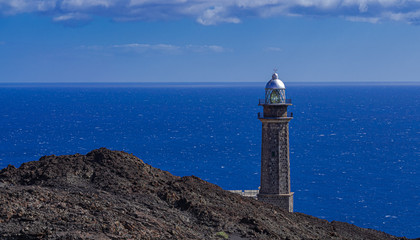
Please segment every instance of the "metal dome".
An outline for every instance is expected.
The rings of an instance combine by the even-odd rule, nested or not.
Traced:
[[[278,74],[276,73],[275,72],[272,76],[272,79],[267,83],[265,88],[268,89],[285,89],[285,86],[283,82],[278,78]]]

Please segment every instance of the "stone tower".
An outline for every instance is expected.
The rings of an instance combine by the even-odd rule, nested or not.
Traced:
[[[263,107],[263,113],[258,113],[258,117],[262,124],[261,170],[261,184],[259,192],[257,196],[258,200],[272,204],[293,212],[293,192],[291,192],[290,175],[289,148],[289,122],[293,117],[292,113],[287,114],[287,107],[291,105],[291,99],[286,99],[285,90],[285,85],[278,77],[277,73],[274,73],[271,80],[266,84],[265,91],[265,99],[260,99],[259,105]]]

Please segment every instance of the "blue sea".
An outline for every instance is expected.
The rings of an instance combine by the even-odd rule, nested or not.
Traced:
[[[103,147],[133,153],[145,162],[179,176],[194,175],[227,189],[258,189],[260,179],[261,122],[257,118],[257,113],[263,109],[258,106],[258,99],[263,98],[265,82],[253,83],[236,83],[178,84],[174,83],[142,84],[0,84],[0,167],[5,168],[9,164],[17,166],[24,162],[36,160],[42,156],[80,153],[84,154],[96,148]],[[293,106],[289,107],[294,117],[290,124],[290,153],[292,188],[294,196],[295,211],[313,215],[324,219],[348,222],[361,227],[377,229],[397,236],[420,237],[420,84],[367,84],[287,83],[286,95],[293,100]]]

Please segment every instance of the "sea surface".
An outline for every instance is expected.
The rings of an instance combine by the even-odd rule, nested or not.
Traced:
[[[96,148],[103,147],[133,153],[145,162],[179,176],[194,175],[229,190],[258,189],[260,177],[261,124],[256,115],[263,108],[258,106],[258,99],[263,97],[265,82],[257,83],[147,84],[0,84],[0,169],[10,164],[18,167],[21,163],[36,160],[42,156],[80,153],[84,154]],[[358,226],[380,230],[397,236],[420,237],[420,84],[343,84],[287,83],[286,95],[294,101],[289,110],[295,115],[290,124],[290,152],[292,187],[295,211],[326,219],[353,223]]]

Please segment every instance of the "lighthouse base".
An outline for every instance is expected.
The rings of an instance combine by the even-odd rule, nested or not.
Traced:
[[[262,202],[268,203],[279,207],[284,209],[290,212],[293,212],[293,192],[292,192],[288,194],[259,194],[257,195],[257,199]]]

